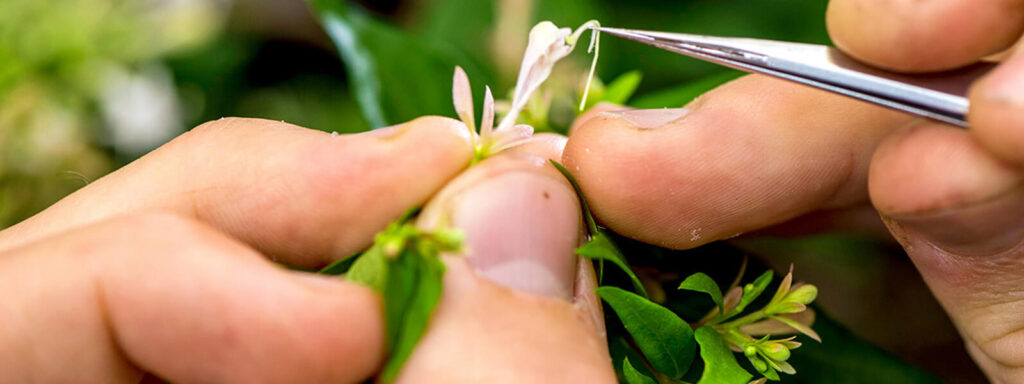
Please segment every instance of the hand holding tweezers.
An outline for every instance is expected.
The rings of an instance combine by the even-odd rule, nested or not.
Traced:
[[[596,28],[601,32],[633,40],[681,54],[744,71],[769,75],[833,92],[912,114],[967,128],[966,116],[969,106],[967,92],[970,84],[988,72],[994,64],[980,63],[954,71],[932,74],[912,75],[889,72],[862,64],[830,46],[746,38],[721,37],[612,28]]]

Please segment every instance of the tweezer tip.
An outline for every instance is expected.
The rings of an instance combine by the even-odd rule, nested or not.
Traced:
[[[654,42],[656,39],[642,31],[618,28],[600,27],[596,27],[595,29],[601,32],[628,39],[644,42]]]

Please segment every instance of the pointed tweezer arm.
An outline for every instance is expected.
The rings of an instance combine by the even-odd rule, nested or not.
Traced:
[[[744,71],[769,75],[833,92],[905,112],[966,128],[966,116],[969,106],[967,91],[971,83],[989,71],[994,65],[979,64],[951,72],[922,75],[908,75],[888,72],[861,64],[836,49],[829,46],[756,39],[719,37],[610,28],[597,28],[602,32],[647,44],[681,54]]]

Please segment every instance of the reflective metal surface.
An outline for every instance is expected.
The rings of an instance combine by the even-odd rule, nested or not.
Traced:
[[[610,28],[598,28],[601,32],[633,40],[692,57],[745,71],[764,74],[811,86],[920,116],[967,128],[966,116],[969,106],[967,92],[971,83],[989,71],[994,64],[978,64],[960,70],[935,74],[917,75],[898,74],[870,67],[860,63],[832,47],[820,45],[745,38],[733,38]]]

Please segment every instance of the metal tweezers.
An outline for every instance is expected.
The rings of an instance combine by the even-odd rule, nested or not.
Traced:
[[[912,75],[894,73],[864,65],[830,46],[746,38],[735,38],[611,28],[596,28],[601,32],[644,43],[670,51],[744,71],[769,75],[855,98],[897,110],[966,128],[966,116],[969,106],[967,92],[971,83],[989,71],[994,64],[980,63],[958,70],[934,74]]]

